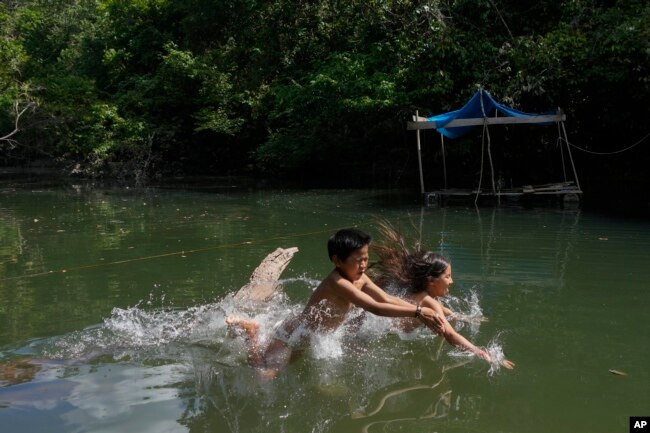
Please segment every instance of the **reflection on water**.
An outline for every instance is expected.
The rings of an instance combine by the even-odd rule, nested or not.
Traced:
[[[177,422],[185,410],[184,403],[180,400],[178,385],[187,379],[187,366],[173,364],[137,366],[132,364],[98,363],[83,364],[79,362],[63,365],[42,361],[38,364],[34,364],[39,371],[33,381],[0,389],[0,406],[5,413],[3,428],[7,431],[43,431],[42,419],[54,417],[58,420],[46,431],[181,431]],[[32,425],[21,418],[21,414],[30,413],[38,412],[41,420]]]
[[[490,433],[591,431],[601,433],[626,430],[629,416],[643,414],[650,401],[647,345],[640,344],[650,333],[647,317],[650,246],[650,227],[646,221],[616,220],[573,209],[473,208],[426,208],[373,191],[143,191],[97,190],[83,187],[72,190],[47,188],[0,190],[0,429],[4,432],[268,432],[480,431]],[[487,347],[495,357],[506,355],[518,364],[514,371],[497,371],[483,361],[467,357],[424,330],[405,335],[395,331],[386,320],[370,316],[353,334],[337,333],[313,340],[309,350],[272,382],[260,382],[246,362],[245,342],[226,328],[224,318],[235,310],[262,322],[266,330],[302,306],[319,280],[331,270],[324,245],[335,228],[355,225],[374,233],[376,218],[386,219],[428,248],[440,250],[453,260],[455,275],[448,304],[460,314],[454,326],[470,340]],[[300,247],[283,276],[283,291],[273,302],[251,309],[236,305],[229,294],[246,283],[253,269],[266,254],[278,247]],[[612,376],[610,369],[625,371],[629,376]]]

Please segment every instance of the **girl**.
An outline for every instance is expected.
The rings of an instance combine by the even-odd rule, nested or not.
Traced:
[[[453,284],[452,267],[448,259],[441,255],[430,251],[423,250],[418,242],[410,252],[402,236],[386,223],[380,223],[380,230],[387,241],[383,244],[374,244],[373,249],[378,254],[380,261],[374,265],[378,268],[378,282],[382,287],[391,288],[406,288],[402,295],[407,300],[419,306],[430,308],[443,317],[442,334],[447,341],[454,346],[470,352],[489,362],[493,362],[487,351],[476,346],[457,332],[445,318],[453,314],[451,310],[443,306],[438,299],[448,294],[450,285]],[[400,319],[400,327],[405,331],[410,331],[419,325],[418,321],[408,318]],[[512,369],[515,364],[507,360],[503,360],[502,364],[505,368]]]

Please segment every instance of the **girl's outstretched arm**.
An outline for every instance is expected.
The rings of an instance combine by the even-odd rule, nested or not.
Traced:
[[[447,342],[454,346],[470,352],[491,363],[492,359],[487,351],[473,344],[463,336],[457,332],[445,318],[444,321],[442,334]],[[426,297],[422,304],[425,305],[437,312],[440,313],[444,311],[444,307],[436,300],[430,297]],[[515,365],[514,363],[508,360],[504,360],[502,364],[505,368],[512,369]]]

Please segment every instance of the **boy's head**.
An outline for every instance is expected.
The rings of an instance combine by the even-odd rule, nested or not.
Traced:
[[[371,236],[360,230],[352,228],[342,229],[333,234],[328,241],[328,252],[330,260],[335,256],[342,261],[346,260],[352,252],[370,244],[372,239]]]

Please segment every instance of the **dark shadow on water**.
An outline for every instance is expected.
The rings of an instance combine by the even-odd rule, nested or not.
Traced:
[[[158,189],[165,190],[181,190],[211,193],[245,192],[272,190],[301,192],[306,191],[316,194],[320,191],[326,192],[338,189],[348,191],[367,191],[367,198],[360,200],[389,209],[397,209],[413,206],[464,208],[476,207],[485,208],[497,207],[530,210],[538,208],[555,208],[569,210],[578,208],[591,213],[611,217],[645,221],[650,215],[650,203],[623,196],[600,195],[592,192],[585,192],[578,202],[565,202],[554,197],[524,197],[518,200],[482,198],[475,204],[474,197],[450,198],[441,203],[427,202],[417,188],[375,188],[370,185],[357,186],[341,181],[330,181],[317,184],[279,178],[248,176],[185,176],[167,177],[154,181],[143,187],[139,187],[109,179],[88,179],[65,176],[56,171],[45,169],[20,169],[0,168],[0,192],[9,192],[15,189],[31,189],[36,192],[53,189],[73,190],[77,192],[101,189],[108,194],[113,190],[138,194]]]

